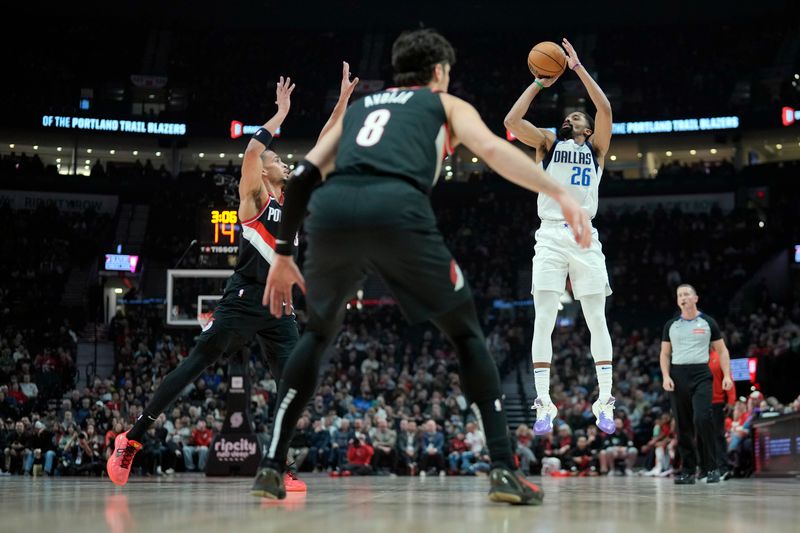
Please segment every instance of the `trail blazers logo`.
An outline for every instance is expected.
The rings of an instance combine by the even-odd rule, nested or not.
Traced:
[[[464,277],[462,272],[459,266],[455,260],[451,260],[450,271],[450,280],[454,287],[454,291],[457,291],[463,288],[464,284]]]

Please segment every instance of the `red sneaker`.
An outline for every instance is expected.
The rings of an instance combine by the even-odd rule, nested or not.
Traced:
[[[107,472],[112,482],[117,485],[122,486],[126,484],[129,476],[132,463],[135,455],[141,448],[142,444],[136,441],[127,439],[127,432],[119,434],[115,439],[114,444],[114,451],[109,458],[107,462]]]
[[[287,492],[307,492],[307,487],[306,483],[301,480],[299,480],[293,472],[287,471],[284,477],[284,481],[285,487]]]
[[[343,470],[345,471],[342,471],[341,475],[345,477],[349,477],[352,476],[352,471],[348,470]]]

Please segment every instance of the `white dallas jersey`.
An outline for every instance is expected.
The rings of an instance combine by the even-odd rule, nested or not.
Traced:
[[[571,140],[556,140],[542,163],[542,167],[550,176],[567,190],[580,206],[586,210],[590,218],[594,218],[597,212],[598,204],[598,192],[602,171],[597,162],[590,141],[580,145]],[[548,195],[538,194],[538,215],[540,219],[559,221],[564,220],[562,211],[558,203]]]

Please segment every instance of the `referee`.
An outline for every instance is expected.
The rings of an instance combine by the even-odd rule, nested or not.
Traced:
[[[718,353],[723,376],[722,388],[727,391],[732,387],[729,353],[722,337],[719,327],[714,319],[697,309],[698,296],[694,286],[683,284],[677,287],[677,304],[681,311],[680,315],[668,321],[663,330],[660,358],[664,390],[671,392],[672,406],[678,429],[678,448],[682,461],[682,469],[675,479],[675,484],[695,484],[698,452],[702,472],[707,475],[707,483],[716,483],[720,480],[715,449],[714,428],[712,413],[712,375],[709,368],[709,345]],[[695,446],[695,432],[698,438]]]

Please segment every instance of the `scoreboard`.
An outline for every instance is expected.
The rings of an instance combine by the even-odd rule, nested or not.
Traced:
[[[210,254],[237,254],[241,229],[237,211],[225,208],[202,209],[198,215],[198,229],[200,248],[201,253]]]

